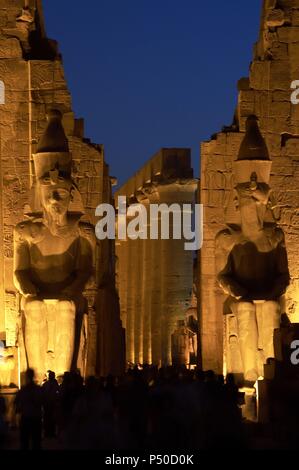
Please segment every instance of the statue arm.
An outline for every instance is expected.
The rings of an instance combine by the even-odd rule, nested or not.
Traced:
[[[227,263],[224,269],[218,273],[217,279],[221,288],[222,288],[225,293],[239,300],[247,294],[247,290],[243,287],[235,280],[234,275],[232,255],[230,253],[228,257]]]
[[[80,242],[80,247],[77,259],[75,274],[75,278],[73,282],[63,290],[64,294],[71,297],[75,296],[75,297],[82,293],[88,281],[93,274],[94,271],[93,266],[93,252],[92,247],[90,243],[86,238],[80,237],[79,244]]]
[[[226,231],[223,231],[217,236],[216,241],[216,259],[217,279],[220,286],[225,293],[237,299],[244,297],[247,293],[246,289],[245,289],[235,280],[234,271],[234,267],[233,258],[231,253],[234,243],[233,236]]]
[[[290,276],[288,266],[288,261],[286,249],[284,239],[284,235],[277,247],[276,270],[276,276],[274,284],[270,294],[271,299],[276,299],[284,294],[290,282]]]
[[[26,297],[31,296],[35,296],[37,293],[37,289],[35,285],[31,282],[30,277],[30,258],[29,245],[25,238],[22,237],[22,235],[16,226],[14,233],[14,268],[13,272],[14,276],[14,282],[15,286],[20,293]]]

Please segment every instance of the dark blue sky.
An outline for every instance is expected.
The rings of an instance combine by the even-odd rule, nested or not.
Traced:
[[[58,40],[63,57],[67,81],[72,94],[74,111],[77,117],[85,117],[86,135],[94,141],[105,145],[106,160],[110,165],[110,173],[118,177],[121,184],[136,171],[161,147],[191,147],[194,168],[197,176],[199,165],[199,143],[231,122],[237,100],[236,84],[239,78],[247,75],[253,46],[258,36],[262,0],[215,0],[208,2],[200,0],[87,0],[83,2],[64,0],[43,0],[48,37]]]

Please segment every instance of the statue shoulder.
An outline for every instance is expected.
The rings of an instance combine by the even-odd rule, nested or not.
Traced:
[[[277,245],[285,246],[285,237],[284,232],[280,227],[276,227],[275,230],[275,238]]]
[[[283,231],[280,227],[276,226],[274,227],[269,227],[265,229],[268,236],[271,239],[272,243],[275,247],[279,245],[281,246],[285,246],[285,236]]]
[[[22,242],[37,242],[43,237],[45,226],[41,219],[31,219],[20,222],[16,225],[14,229],[14,237],[15,241]]]
[[[235,230],[229,229],[227,228],[218,233],[215,240],[216,246],[216,250],[218,250],[231,251],[231,250],[236,243],[242,238],[242,234],[241,230]]]
[[[88,240],[94,248],[96,244],[95,228],[93,225],[88,222],[80,221],[78,226],[79,230],[80,236],[81,237]]]

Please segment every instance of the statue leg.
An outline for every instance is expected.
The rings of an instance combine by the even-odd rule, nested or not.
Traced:
[[[76,310],[74,302],[70,301],[58,301],[56,308],[56,330],[55,353],[56,372],[57,376],[62,375],[71,368],[72,359],[74,348],[75,322],[75,318]]]
[[[273,342],[274,330],[280,327],[280,307],[278,303],[274,301],[266,301],[262,306],[262,312],[260,329],[261,345],[263,353],[263,362],[266,363],[268,358],[274,358],[274,346]]]
[[[258,377],[257,350],[258,350],[258,332],[254,304],[249,302],[238,302],[236,310],[237,314],[238,332],[239,342],[243,366],[244,376],[245,380],[255,382]]]
[[[45,304],[41,301],[33,300],[28,300],[25,304],[24,309],[26,322],[25,327],[25,344],[29,367],[34,369],[40,382],[43,379],[46,372],[45,367],[45,363],[47,347],[47,335],[46,312]]]

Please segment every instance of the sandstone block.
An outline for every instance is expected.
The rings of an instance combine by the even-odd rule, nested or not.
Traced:
[[[299,104],[297,105],[295,105],[291,104],[291,117],[292,123],[295,127],[298,122],[299,124]]]
[[[266,61],[255,61],[251,64],[250,75],[250,87],[255,89],[258,90],[267,90],[269,85],[270,62]]]
[[[288,45],[287,43],[283,43],[276,41],[274,41],[271,45],[269,49],[270,52],[274,60],[278,59],[285,59],[288,55]]]
[[[286,117],[290,116],[291,112],[291,103],[289,102],[272,102],[270,106],[269,107],[269,115],[273,117],[277,117],[275,116],[282,117]]]
[[[224,221],[224,217],[223,208],[221,207],[216,208],[212,207],[208,207],[204,208],[204,218],[209,221],[210,224],[213,224],[224,225],[225,219]]]
[[[53,88],[54,78],[54,68],[53,64],[45,61],[30,61],[31,73],[31,85],[32,89],[42,90],[45,89]]]
[[[269,117],[269,109],[272,99],[271,93],[266,91],[258,91],[260,92],[255,92],[254,111],[252,114],[256,114],[255,115],[260,117],[265,116]]]
[[[248,102],[244,101],[240,103],[239,108],[239,113],[240,117],[248,117],[249,115],[256,114],[260,114],[256,112],[256,107],[254,102]]]
[[[8,38],[19,38],[17,39],[24,42],[28,41],[28,34],[27,30],[22,29],[14,27],[15,26],[14,22],[10,22],[8,19],[7,25],[8,26],[2,29],[3,36],[7,37]]]
[[[294,44],[289,44],[289,52],[290,68],[290,72],[291,80],[298,80],[299,74],[299,43],[292,43]]]
[[[276,101],[278,102],[282,101],[289,102],[290,100],[290,91],[273,91],[272,96],[272,101]]]
[[[10,91],[14,90],[15,91],[21,91],[28,90],[28,74],[27,63],[24,61],[19,59],[11,60],[0,60],[0,76],[3,81],[5,85],[5,89]]]
[[[235,159],[241,143],[243,136],[241,133],[228,133],[227,136],[227,155],[231,155],[234,157],[233,160]],[[228,168],[227,166],[226,164],[226,168]]]
[[[0,28],[4,28],[7,27],[8,23],[8,16],[6,10],[0,10]],[[2,33],[1,36],[2,38]]]
[[[250,84],[249,77],[242,77],[242,78],[238,80],[238,91],[245,91],[250,90]]]
[[[266,141],[270,154],[271,158],[275,155],[280,155],[281,151],[281,135],[279,134],[270,133],[265,136]]]
[[[285,176],[290,175],[288,176],[293,176],[294,171],[293,166],[293,162],[291,158],[289,157],[275,157],[277,158],[273,158],[272,169],[271,171],[272,175],[281,175]]]
[[[270,71],[270,76],[267,77],[269,81],[268,85],[272,90],[276,89],[277,90],[286,90],[290,88],[291,80],[290,70],[289,65],[289,60],[280,61],[275,61],[271,62]]]
[[[65,109],[65,113],[71,111],[71,98],[70,94],[66,88],[65,87],[65,90],[58,89],[60,90],[55,89],[54,98],[55,103],[60,104],[62,104]]]
[[[282,0],[284,1],[280,2],[284,8],[299,8],[299,0]],[[277,1],[276,2],[277,4]]]
[[[285,191],[281,191],[276,193],[276,199],[278,203],[279,204],[289,206],[291,207],[298,206],[299,202],[299,193],[294,191],[290,192]]]
[[[0,9],[5,9],[9,10],[14,9],[14,10],[17,8],[21,10],[24,5],[24,1],[22,0],[0,0]]]
[[[273,132],[278,133],[290,133],[291,131],[290,121],[290,117],[282,116],[276,116],[278,117],[274,118]]]
[[[292,26],[299,26],[299,11],[297,10],[293,10],[292,13],[291,22],[292,20]]]
[[[285,43],[294,43],[299,42],[299,27],[293,26],[292,27],[288,26],[283,26],[285,27],[278,28],[277,31],[278,37],[280,42]]]
[[[275,129],[275,118],[271,117],[270,118],[267,114],[265,115],[259,115],[259,126],[262,133],[262,134],[266,134],[270,130],[273,132],[277,132]],[[245,131],[245,124],[244,119],[243,117],[242,127],[243,125],[242,130],[244,129]]]
[[[255,93],[254,90],[248,90],[244,91],[240,91],[239,94],[239,103],[246,102],[254,102]]]

